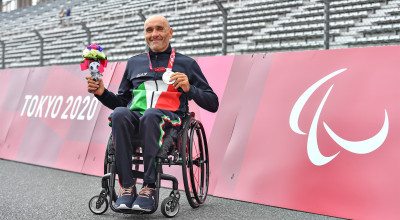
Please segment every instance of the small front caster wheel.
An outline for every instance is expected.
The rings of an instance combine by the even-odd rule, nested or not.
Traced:
[[[91,212],[97,215],[98,215],[102,214],[106,212],[108,208],[108,202],[107,198],[102,196],[96,195],[91,198],[89,202],[89,208]]]
[[[164,216],[168,218],[172,218],[173,217],[178,213],[180,208],[179,201],[179,200],[173,197],[166,197],[168,198],[164,199],[161,205],[161,211]]]

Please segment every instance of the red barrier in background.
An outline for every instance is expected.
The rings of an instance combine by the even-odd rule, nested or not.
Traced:
[[[215,190],[214,195],[225,197],[232,198],[232,192],[234,191],[238,177],[242,170],[243,156],[246,151],[245,147],[248,141],[258,107],[260,104],[262,94],[268,75],[270,69],[273,56],[271,53],[267,55],[255,55],[252,59],[252,65],[248,70],[248,76],[244,78],[242,72],[239,72],[240,88],[236,87],[232,88],[240,91],[233,98],[237,105],[235,108],[236,112],[235,119],[225,152],[220,160],[221,162],[219,166],[218,184]],[[226,109],[226,111],[232,111],[229,104]],[[218,138],[218,132],[215,133],[216,137]],[[262,141],[257,147],[261,147]],[[258,167],[252,170],[260,169]]]
[[[14,117],[12,117],[12,123],[8,130],[3,146],[0,152],[2,158],[51,167],[80,172],[86,157],[87,150],[94,126],[97,120],[98,112],[100,106],[95,98],[87,93],[86,85],[85,74],[81,72],[78,65],[72,65],[68,66],[64,66],[33,68],[27,71],[26,77],[18,71],[12,75],[17,77],[15,84],[21,83],[25,87],[9,86],[7,90],[7,94],[21,94],[18,96],[10,97],[7,102],[7,105],[14,106]],[[105,76],[103,80],[107,83],[111,78],[113,70],[112,65],[104,74]],[[24,80],[20,80],[21,77],[25,77]]]
[[[354,219],[397,219],[400,214],[397,207],[400,190],[396,187],[400,184],[399,163],[399,136],[396,134],[400,127],[399,113],[399,64],[397,60],[400,50],[396,47],[363,48],[357,49],[287,53],[279,53],[274,55],[271,69],[264,88],[247,144],[243,146],[245,153],[238,152],[243,162],[239,174],[232,180],[224,176],[218,179],[218,185],[213,194],[236,199],[323,214]],[[227,152],[220,172],[229,176],[230,165],[236,166]],[[337,135],[347,141],[336,143],[324,126],[329,126]],[[235,182],[234,188],[227,190],[223,187],[230,181]],[[385,109],[388,116],[388,134],[385,130]],[[343,68],[347,69],[336,76],[331,74]],[[292,126],[288,122],[292,113],[294,116]],[[299,99],[305,105],[298,105],[294,108]],[[294,127],[298,123],[301,133]],[[231,158],[239,157],[234,154]],[[327,94],[332,85],[332,90]],[[375,145],[375,149],[370,148]]]
[[[0,72],[0,119],[1,123],[0,130],[0,157],[13,160],[17,152],[19,145],[17,147],[13,146],[6,142],[6,136],[11,136],[14,134],[9,132],[11,126],[15,115],[19,118],[17,114],[18,103],[22,98],[22,93],[28,78],[29,73],[31,69],[25,68],[27,69],[12,69],[4,70]],[[20,141],[21,139],[17,137],[15,141]]]
[[[197,60],[209,82],[219,97],[220,109],[215,115],[198,108],[192,101],[189,107],[205,125],[209,142],[211,171],[210,194],[223,197],[340,217],[359,219],[396,219],[399,215],[397,208],[397,199],[400,195],[397,186],[400,182],[399,165],[399,139],[396,133],[400,128],[399,107],[398,70],[400,65],[397,61],[400,46],[284,53],[261,55],[245,55],[197,58]],[[95,175],[102,175],[104,152],[110,130],[106,120],[111,111],[99,103],[96,108],[89,106],[84,110],[85,99],[93,103],[94,97],[86,91],[85,73],[80,72],[79,65],[4,70],[0,72],[0,118],[3,124],[0,128],[0,158],[20,161]],[[116,92],[125,67],[126,63],[115,63],[106,68],[103,80],[110,90]],[[181,177],[180,166],[164,171]]]

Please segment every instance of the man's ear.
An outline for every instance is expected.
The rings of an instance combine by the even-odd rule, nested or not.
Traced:
[[[170,38],[171,40],[173,33],[173,29],[171,27],[169,32],[170,32],[169,40]]]

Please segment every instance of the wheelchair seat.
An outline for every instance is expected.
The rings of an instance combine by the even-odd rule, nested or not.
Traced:
[[[178,165],[182,167],[182,174],[186,197],[189,203],[192,208],[197,208],[205,202],[208,193],[209,177],[209,164],[208,147],[204,129],[202,123],[195,119],[195,115],[192,111],[191,113],[186,113],[182,119],[182,125],[180,129],[170,128],[165,131],[164,141],[159,151],[156,159],[157,161],[156,195],[155,208],[147,214],[153,213],[157,210],[159,201],[159,189],[161,185],[161,180],[167,180],[172,181],[172,190],[169,196],[162,201],[161,208],[161,212],[167,217],[174,217],[179,211],[179,202],[180,196],[178,188],[178,181],[174,176],[163,173],[162,166],[165,165],[171,166]],[[117,198],[115,187],[116,175],[115,154],[115,150],[112,139],[112,134],[110,134],[106,149],[104,164],[104,175],[102,178],[102,189],[99,195],[93,196],[89,202],[89,209],[95,214],[103,214],[110,207],[113,211],[131,214],[138,214],[138,211],[130,210],[118,210],[113,206]],[[143,179],[143,172],[139,171],[139,167],[143,162],[140,145],[140,138],[138,134],[132,144],[133,149],[132,162],[133,166],[132,170],[135,184],[137,179]]]

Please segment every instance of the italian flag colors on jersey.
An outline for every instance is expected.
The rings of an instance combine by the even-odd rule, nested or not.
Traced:
[[[182,92],[178,92],[172,84],[167,84],[160,80],[151,80],[145,82],[140,85],[137,89],[133,90],[133,96],[134,96],[130,110],[134,110],[139,111],[143,114],[144,111],[149,108],[155,108],[172,111],[178,111],[180,103],[179,98]]]

